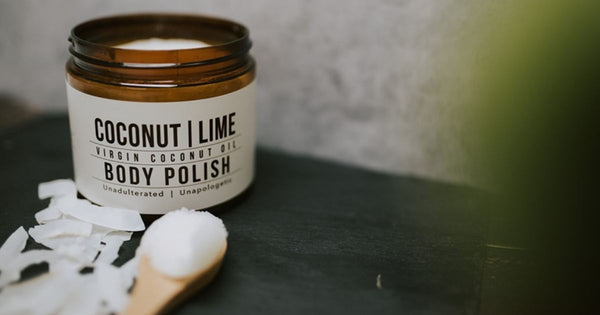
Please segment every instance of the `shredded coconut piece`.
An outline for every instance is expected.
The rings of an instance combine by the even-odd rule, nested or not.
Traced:
[[[118,252],[120,248],[124,241],[120,239],[116,238],[109,238],[106,242],[106,246],[101,250],[100,254],[96,260],[96,263],[110,264],[118,258]]]
[[[41,243],[45,239],[64,235],[85,236],[89,236],[92,230],[92,226],[90,223],[84,222],[68,219],[61,219],[52,221],[42,225],[38,225],[34,227],[29,229],[29,234],[36,242]]]
[[[53,260],[49,265],[49,272],[79,272],[83,268],[92,265],[90,264],[83,263],[77,259],[73,259],[72,257],[68,257],[62,256],[64,257],[58,257]]]
[[[139,260],[139,255],[137,255],[131,259],[123,265],[119,269],[122,281],[123,289],[128,290],[133,286],[134,280],[137,276],[138,272]]]
[[[49,206],[49,207],[40,211],[35,214],[35,218],[38,223],[39,224],[43,224],[51,221],[56,220],[61,218],[62,214],[58,209],[58,208],[51,206]]]
[[[49,248],[56,250],[60,250],[61,248],[72,247],[79,247],[83,250],[79,253],[85,255],[86,261],[92,261],[96,256],[99,250],[103,248],[100,235],[90,235],[89,237],[71,236],[64,236],[52,238],[44,239],[40,241],[41,244]]]
[[[0,289],[7,284],[16,281],[20,279],[21,271],[27,267],[34,264],[38,264],[44,262],[48,262],[50,265],[56,258],[56,254],[54,251],[46,250],[32,250],[19,254],[10,261],[5,267],[0,274]]]
[[[77,200],[77,202],[71,203],[58,208],[65,214],[83,221],[104,227],[117,230],[130,231],[140,231],[145,229],[145,226],[138,211],[133,210],[108,207],[101,207],[90,204],[86,204]]]
[[[226,245],[227,232],[222,220],[205,211],[199,212],[183,208],[179,210],[167,213],[153,223],[147,230],[142,239],[140,247],[142,253],[148,256],[153,267],[166,275],[176,278],[184,277],[206,268],[212,264],[215,258],[223,249]]]
[[[75,196],[71,195],[65,195],[67,196],[62,196],[52,197],[50,200],[49,206],[51,207],[55,207],[59,208],[61,207],[70,205],[74,203],[86,204],[90,204],[92,203],[87,200],[83,199],[77,199],[76,194]]]
[[[129,233],[131,232],[120,231],[104,227],[96,225],[93,225],[92,235],[96,235],[100,237],[102,239],[108,235],[109,233],[116,232]]]
[[[67,301],[69,296],[77,286],[79,274],[74,273],[49,273],[25,282],[10,286],[3,289],[0,295],[0,315],[25,314],[55,314],[63,304]]]
[[[6,265],[25,248],[26,243],[29,236],[23,227],[21,226],[10,235],[9,237],[0,248],[0,271],[3,270]]]
[[[95,268],[94,273],[97,278],[97,281],[100,295],[106,303],[108,310],[112,312],[118,312],[122,310],[126,307],[128,301],[127,290],[122,287],[124,287],[122,283],[121,275],[118,268],[108,264],[98,264]]]
[[[58,179],[52,181],[39,184],[38,189],[38,196],[41,200],[53,197],[71,196],[75,197],[77,194],[77,189],[75,184],[72,180],[68,179]]]
[[[103,237],[102,241],[107,241],[112,239],[126,241],[130,240],[133,233],[132,232],[120,231],[111,231]]]
[[[96,314],[106,314],[111,313],[107,310],[100,313],[102,306],[100,302],[99,291],[95,275],[90,274],[80,276],[81,284],[60,309],[59,314],[64,315],[73,315]]]

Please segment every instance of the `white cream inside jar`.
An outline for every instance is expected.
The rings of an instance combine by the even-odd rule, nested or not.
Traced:
[[[121,44],[115,46],[115,48],[135,50],[170,50],[193,49],[208,47],[212,46],[204,41],[197,40],[178,38],[170,38],[166,39],[160,38],[148,38],[146,39],[140,39]]]

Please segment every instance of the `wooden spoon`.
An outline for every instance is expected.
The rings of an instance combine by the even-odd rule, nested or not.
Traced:
[[[138,277],[132,291],[129,304],[125,310],[119,315],[135,315],[158,314],[164,314],[193,294],[211,282],[218,272],[220,268],[227,249],[227,243],[220,252],[214,259],[211,265],[189,276],[182,278],[173,278],[168,276],[153,268],[149,258],[143,254],[140,258]]]

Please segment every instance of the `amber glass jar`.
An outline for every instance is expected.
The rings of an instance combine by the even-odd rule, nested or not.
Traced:
[[[254,177],[255,124],[254,103],[255,62],[249,54],[251,44],[248,30],[238,23],[212,17],[170,14],[142,14],[108,17],[85,22],[73,28],[69,40],[71,57],[66,64],[69,109],[76,183],[81,194],[93,202],[107,206],[131,208],[147,214],[159,214],[182,207],[202,209],[220,204],[235,197],[247,189]],[[167,39],[198,40],[206,43],[208,47],[181,49],[140,49],[118,48],[124,44],[138,39]]]

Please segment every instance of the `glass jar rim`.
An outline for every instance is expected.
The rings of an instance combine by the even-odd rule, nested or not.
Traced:
[[[136,14],[117,15],[90,20],[77,25],[72,30],[69,39],[70,44],[69,51],[74,57],[90,63],[106,66],[112,66],[136,68],[155,68],[195,66],[220,62],[247,54],[251,46],[248,29],[241,24],[228,20],[209,16],[171,13],[145,13]],[[211,45],[206,47],[168,50],[144,50],[120,48],[114,46],[135,40],[148,38],[170,38],[199,40],[207,42]]]

